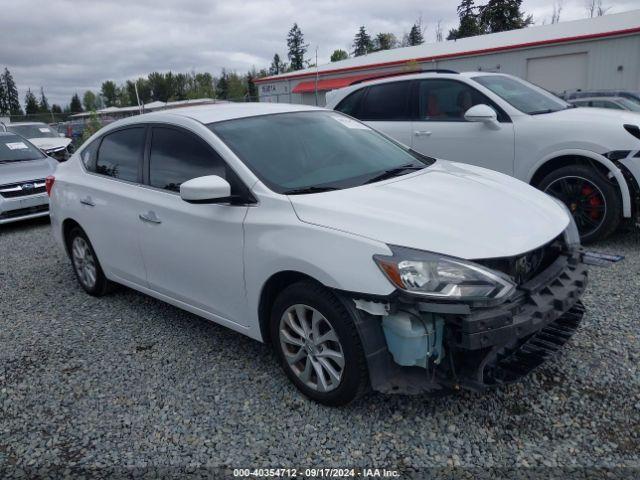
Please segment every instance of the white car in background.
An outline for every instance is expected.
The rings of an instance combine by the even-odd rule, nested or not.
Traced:
[[[22,137],[13,133],[0,131],[0,225],[49,215],[49,200],[45,191],[46,185],[46,177],[54,173],[57,164],[55,160],[43,154],[41,150]]]
[[[577,107],[583,107],[600,108],[629,111],[634,112],[640,112],[640,102],[634,101],[628,98],[611,96],[612,97],[586,97],[566,100],[571,104]]]
[[[274,346],[286,375],[303,393],[320,402],[336,406],[350,401],[369,389],[393,393],[433,392],[459,388],[479,390],[515,380],[535,368],[567,341],[579,325],[584,311],[579,299],[586,286],[587,275],[575,222],[562,203],[511,177],[472,166],[431,159],[411,151],[357,121],[336,112],[306,106],[238,103],[159,112],[119,120],[100,130],[48,179],[53,234],[70,258],[80,285],[91,295],[104,295],[112,282],[123,284]]]
[[[632,223],[638,214],[640,196],[640,115],[629,112],[600,109],[576,108],[539,87],[509,75],[480,72],[455,73],[434,72],[402,75],[362,82],[327,94],[327,107],[340,111],[361,120],[422,154],[484,167],[516,177],[562,200],[572,212],[584,242],[609,236],[625,218]]]
[[[7,131],[15,133],[27,139],[46,154],[54,158],[59,161],[66,161],[73,152],[73,146],[70,139],[57,132],[56,128],[50,126],[45,123],[39,122],[16,122],[5,125]]]

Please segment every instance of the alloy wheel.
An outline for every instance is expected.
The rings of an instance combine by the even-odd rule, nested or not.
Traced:
[[[80,281],[86,288],[90,289],[94,287],[96,283],[97,275],[96,261],[86,240],[80,236],[76,236],[72,243],[72,255],[74,267]]]
[[[328,392],[337,388],[340,384],[345,368],[345,359],[342,347],[336,332],[330,323],[318,310],[306,305],[297,304],[288,308],[282,315],[279,326],[279,339],[288,367],[307,387],[319,392]]]
[[[565,176],[555,180],[546,187],[545,192],[561,200],[570,210],[576,222],[580,235],[584,237],[595,232],[601,227],[605,220],[607,212],[607,206],[605,196],[599,187],[592,182],[582,177],[576,176]]]

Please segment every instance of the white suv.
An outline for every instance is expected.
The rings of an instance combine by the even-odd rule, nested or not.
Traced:
[[[330,405],[344,404],[370,388],[385,392],[430,392],[462,387],[478,390],[519,378],[561,347],[578,327],[584,311],[579,299],[587,282],[577,229],[565,206],[560,202],[511,177],[472,166],[431,159],[406,149],[361,123],[339,113],[311,107],[277,104],[231,104],[181,109],[138,116],[118,121],[99,131],[49,179],[53,234],[70,257],[81,286],[92,295],[106,294],[112,282],[123,284],[274,346],[286,374],[304,394]]]
[[[360,83],[329,93],[327,107],[343,112],[361,120],[423,154],[489,168],[518,178],[562,200],[573,213],[583,240],[588,241],[606,237],[616,229],[623,218],[632,219],[637,216],[640,193],[640,114],[600,109],[576,108],[542,89],[512,76],[482,72],[446,73],[433,72],[398,76]]]

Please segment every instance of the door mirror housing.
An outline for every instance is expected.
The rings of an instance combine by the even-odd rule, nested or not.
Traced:
[[[497,121],[497,114],[495,110],[489,106],[485,104],[479,104],[474,106],[467,110],[464,116],[465,119],[470,122],[481,122],[491,124],[495,124]]]
[[[216,175],[212,175],[194,178],[181,184],[180,189],[180,195],[183,200],[190,203],[212,203],[223,203],[231,201],[231,188],[229,183],[221,177]]]

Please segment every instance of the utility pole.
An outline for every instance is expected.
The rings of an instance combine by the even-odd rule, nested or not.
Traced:
[[[315,65],[316,69],[315,84],[315,106],[318,106],[318,78],[319,74],[318,69],[318,46],[316,46],[315,55]]]

